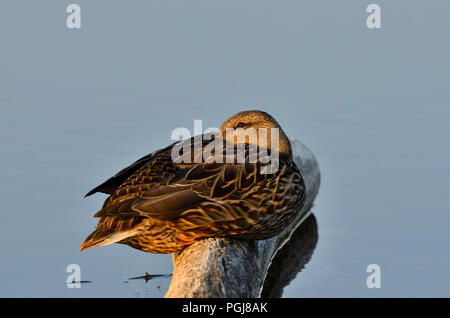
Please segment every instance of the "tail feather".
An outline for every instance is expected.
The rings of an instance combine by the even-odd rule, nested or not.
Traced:
[[[108,235],[104,235],[105,232],[96,230],[87,237],[80,246],[80,252],[95,247],[107,245],[118,242],[129,237],[137,235],[137,231],[134,229],[126,231],[122,232],[116,232]]]

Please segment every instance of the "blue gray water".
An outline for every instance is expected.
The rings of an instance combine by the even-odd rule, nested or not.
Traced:
[[[450,40],[450,1],[372,1],[382,5],[382,29],[370,30],[365,26],[367,1],[205,1],[77,1],[82,11],[82,28],[70,31],[65,25],[67,1],[10,1],[0,2],[0,132],[1,148],[0,297],[161,297],[171,279],[156,279],[147,284],[140,280],[124,283],[124,277],[172,273],[171,256],[143,253],[122,245],[107,246],[80,253],[77,247],[97,223],[91,216],[100,208],[105,196],[101,195],[83,199],[86,192],[138,158],[168,144],[172,130],[177,127],[193,128],[193,119],[202,119],[205,127],[219,126],[224,119],[241,110],[258,108],[271,113],[289,135],[303,141],[317,156],[322,171],[322,185],[313,210],[318,222],[319,240],[311,260],[284,291],[286,297],[398,297],[449,296],[450,160]],[[66,288],[66,267],[70,264],[79,264],[83,280],[92,280],[78,289]],[[381,289],[369,289],[366,285],[366,266],[377,263],[381,269]]]

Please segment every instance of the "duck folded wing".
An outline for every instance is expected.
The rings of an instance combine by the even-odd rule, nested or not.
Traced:
[[[250,164],[205,164],[207,163],[194,166],[189,169],[182,170],[174,174],[168,185],[157,187],[138,194],[132,198],[124,197],[116,197],[114,201],[110,202],[93,216],[98,217],[121,216],[148,217],[165,221],[173,221],[177,219],[187,210],[198,208],[202,203],[209,202],[218,205],[229,199],[233,200],[239,199],[249,186],[249,184],[257,182],[256,174],[258,169]],[[124,189],[120,189],[126,193]]]
[[[88,192],[85,196],[85,198],[95,193],[99,192],[107,194],[111,194],[126,180],[136,172],[147,164],[154,160],[156,156],[166,151],[174,145],[165,148],[147,155],[139,159],[127,167],[121,170],[112,177],[107,180],[98,186]]]
[[[93,216],[98,217],[123,216],[148,217],[167,221],[176,219],[178,215],[187,209],[195,207],[205,199],[196,193],[192,188],[182,187],[176,187],[164,186],[137,197],[109,205],[98,212]]]

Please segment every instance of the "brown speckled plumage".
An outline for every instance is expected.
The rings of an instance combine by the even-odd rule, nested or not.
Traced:
[[[249,163],[249,145],[245,144],[246,163],[194,163],[175,163],[171,157],[172,149],[175,144],[145,156],[89,192],[86,196],[99,192],[110,194],[104,203],[102,209],[94,215],[100,219],[95,230],[85,240],[79,249],[83,250],[112,243],[126,244],[143,251],[155,253],[174,253],[201,238],[223,236],[231,236],[249,239],[267,239],[281,232],[293,219],[296,213],[303,205],[305,198],[304,182],[298,169],[293,161],[289,141],[280,127],[279,166],[275,173],[262,175],[261,170],[265,165],[259,161],[255,163]],[[278,124],[269,114],[259,111],[247,111],[235,115],[226,121],[221,129],[246,126],[256,128],[265,127],[279,128]],[[200,143],[203,149],[212,141],[208,138],[204,140],[193,138],[183,142],[191,144]],[[224,142],[225,148],[231,145]]]

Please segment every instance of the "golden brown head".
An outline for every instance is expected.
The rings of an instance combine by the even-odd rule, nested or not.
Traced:
[[[245,142],[252,142],[247,133],[253,128],[257,138],[257,144],[262,147],[261,140],[266,140],[266,145],[268,149],[275,150],[288,155],[292,155],[290,141],[276,120],[272,116],[265,112],[257,110],[249,110],[240,112],[227,119],[221,126],[220,131],[225,138],[231,140],[235,143],[239,142],[238,136],[241,134],[246,134],[241,141],[245,140]],[[227,134],[227,129],[234,129],[234,135]],[[276,145],[275,139],[278,139],[278,148]],[[278,138],[276,138],[276,132],[278,132]],[[263,135],[267,132],[267,136]]]

